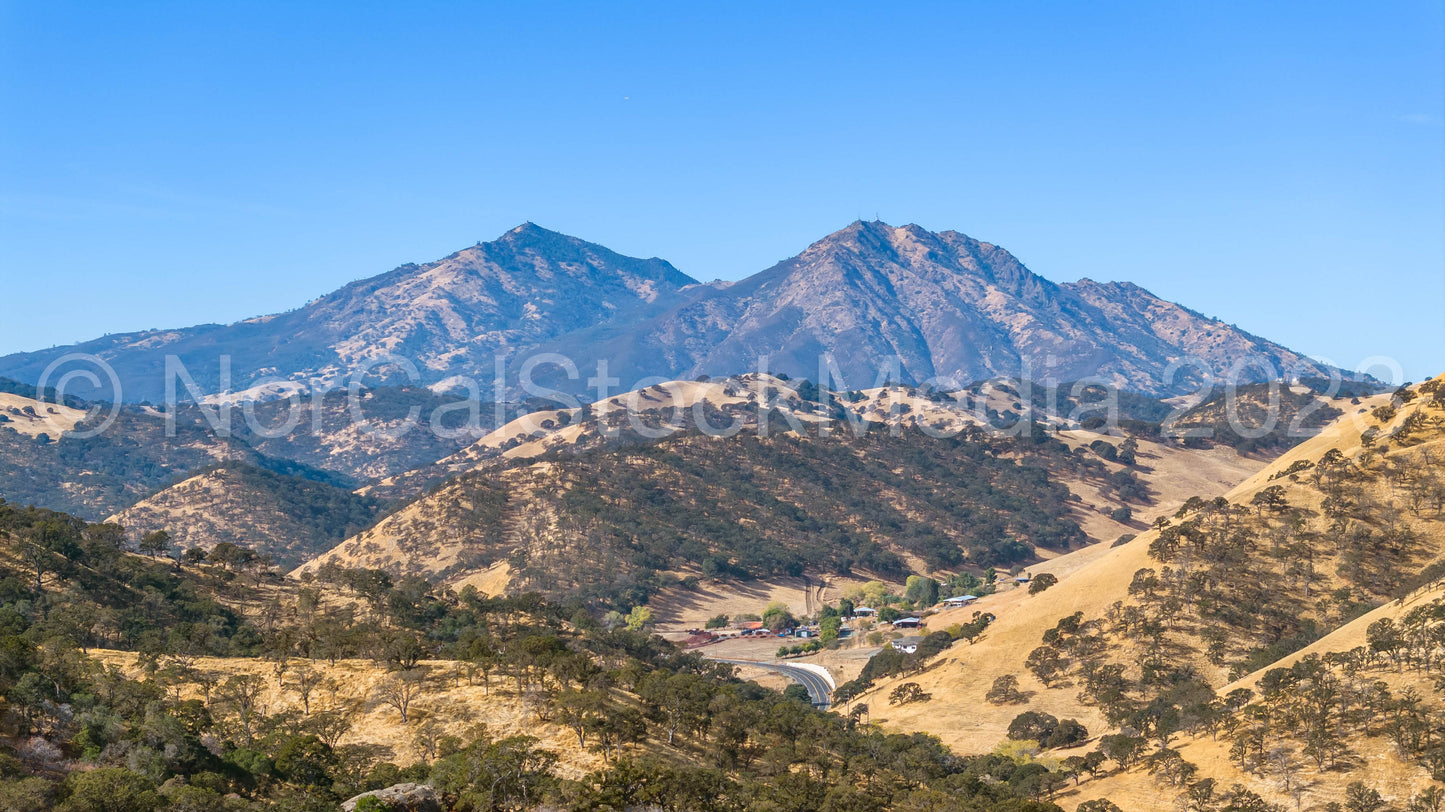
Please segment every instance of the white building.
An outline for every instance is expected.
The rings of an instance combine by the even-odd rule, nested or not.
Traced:
[[[901,638],[890,642],[890,646],[896,650],[906,654],[911,654],[916,652],[919,644],[922,642],[922,638],[914,636]]]

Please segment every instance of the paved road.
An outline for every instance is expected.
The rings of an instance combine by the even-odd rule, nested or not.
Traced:
[[[804,686],[808,692],[814,706],[824,709],[829,708],[831,690],[826,680],[814,672],[786,664],[721,658],[712,658],[719,662],[754,667],[779,673]]]

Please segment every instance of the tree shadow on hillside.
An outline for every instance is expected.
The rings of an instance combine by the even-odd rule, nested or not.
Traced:
[[[753,600],[757,601],[757,611],[761,612],[772,596],[772,591],[776,584],[760,581],[728,581],[715,583],[712,588],[701,586],[691,590],[681,586],[673,587],[653,598],[653,601],[663,602],[668,606],[662,613],[666,615],[662,622],[677,622],[684,613],[698,611],[712,601]]]

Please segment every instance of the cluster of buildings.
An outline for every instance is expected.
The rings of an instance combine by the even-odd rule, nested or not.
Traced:
[[[700,645],[726,639],[760,637],[809,639],[819,635],[818,624],[810,624],[775,632],[765,627],[761,621],[739,622],[728,628],[703,631],[696,629],[688,631],[700,638]],[[919,630],[923,624],[922,618],[912,614],[883,624],[897,631]],[[915,653],[923,637],[914,635],[902,637],[888,642],[893,649],[910,654]],[[979,600],[978,596],[966,594],[943,599],[941,603],[946,610],[968,606]],[[866,606],[859,606],[852,609],[852,616],[859,618],[876,619],[880,610]],[[1030,578],[1026,574],[1013,579],[1019,584],[1029,583]],[[850,628],[845,624],[840,631],[842,636],[849,636]]]

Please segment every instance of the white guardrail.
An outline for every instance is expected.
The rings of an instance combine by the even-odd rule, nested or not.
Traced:
[[[828,685],[830,691],[836,690],[836,684],[833,677],[826,667],[809,663],[783,662],[782,664],[790,667],[808,671],[817,675],[824,679]]]

